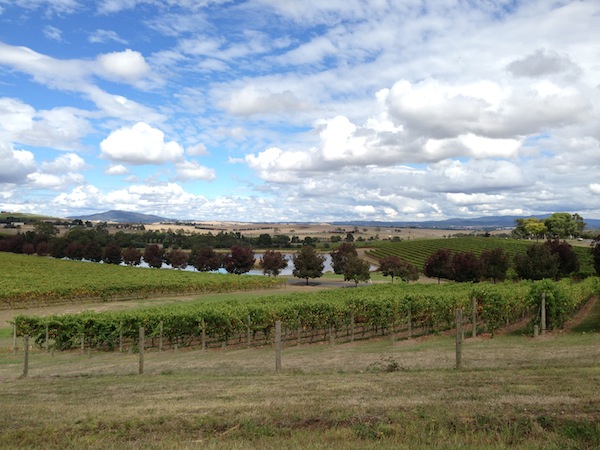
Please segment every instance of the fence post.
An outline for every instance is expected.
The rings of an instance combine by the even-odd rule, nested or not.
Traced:
[[[330,326],[329,329],[329,336],[330,344],[332,347],[335,343],[334,327],[332,326]]]
[[[534,338],[538,338],[539,334],[539,327],[536,323],[536,325],[534,325]]]
[[[459,369],[462,367],[462,324],[463,314],[462,309],[458,308],[456,311],[456,315],[455,319],[456,323],[456,368]]]
[[[159,323],[159,351],[162,351],[163,347],[163,335],[164,327],[162,319]]]
[[[476,337],[477,329],[477,300],[475,296],[473,296],[472,301],[472,337]]]
[[[206,326],[204,318],[203,318],[201,322],[201,346],[202,350],[206,350]]]
[[[21,378],[25,378],[28,376],[29,358],[29,335],[25,335],[24,338],[24,362],[23,373],[21,377]]]
[[[354,342],[355,336],[355,321],[354,312],[353,308],[350,312],[350,322],[351,342]]]
[[[299,346],[301,345],[301,341],[302,333],[303,332],[301,319],[302,318],[298,317],[298,321],[297,336],[297,345]]]
[[[17,347],[18,349],[17,340],[17,327],[16,323],[14,324],[13,325],[13,353],[16,357],[17,353]]]
[[[281,321],[277,320],[275,324],[275,368],[276,372],[281,372]]]
[[[541,333],[543,336],[546,332],[546,296],[545,292],[542,292],[541,297]]]
[[[408,329],[407,331],[408,339],[411,339],[412,337],[412,321],[411,312],[411,308],[409,305],[408,310],[408,316],[407,320],[408,324]]]
[[[123,321],[120,322],[119,335],[119,352],[123,352]]]
[[[143,374],[144,370],[144,346],[145,344],[144,327],[140,327],[139,332],[139,342],[138,346],[139,350],[139,374]]]
[[[251,343],[251,335],[252,337],[251,328],[251,316],[249,313],[247,316],[247,341],[246,343],[247,347],[250,347]]]

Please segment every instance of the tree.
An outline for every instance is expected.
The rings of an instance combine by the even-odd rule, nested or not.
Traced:
[[[299,278],[306,279],[306,283],[308,286],[309,278],[320,278],[323,274],[325,257],[317,254],[314,247],[307,245],[302,247],[299,253],[295,254],[293,257],[294,270],[293,268],[293,276]]]
[[[471,252],[459,252],[452,255],[451,263],[452,279],[459,282],[471,282],[478,281],[480,276],[480,264],[479,260],[475,254]]]
[[[222,257],[211,247],[202,247],[193,251],[190,257],[191,263],[197,270],[202,272],[215,271],[219,269],[222,265]]]
[[[544,245],[548,247],[551,253],[558,256],[558,270],[557,277],[566,277],[574,272],[578,272],[580,267],[578,257],[571,245],[566,242],[556,239],[551,241],[547,241]]]
[[[391,276],[392,284],[396,276],[406,282],[418,280],[419,276],[418,269],[409,262],[397,256],[388,256],[379,260],[379,269],[383,276]]]
[[[437,278],[439,283],[441,278],[450,279],[452,276],[451,252],[447,249],[440,249],[429,256],[424,266],[424,274],[429,277]]]
[[[43,237],[45,241],[50,238],[58,235],[59,231],[51,222],[37,221],[34,226],[34,229],[37,235]]]
[[[102,261],[103,255],[103,250],[99,242],[95,241],[91,241],[84,245],[83,252],[83,258],[93,262],[98,262]]]
[[[272,275],[276,277],[280,274],[281,270],[288,266],[288,262],[282,253],[269,250],[264,253],[260,262],[260,266],[263,270],[263,274],[271,276]]]
[[[273,244],[273,240],[270,234],[265,233],[260,235],[259,236],[256,241],[256,245],[260,248],[268,248],[272,246]]]
[[[331,258],[332,262],[332,266],[334,273],[339,274],[343,274],[345,271],[345,264],[350,258],[354,258],[358,257],[357,251],[354,245],[347,242],[341,244],[338,248],[330,253]]]
[[[551,237],[566,239],[572,236],[578,235],[578,229],[582,230],[585,225],[580,215],[573,215],[563,212],[553,214],[544,221]]]
[[[171,266],[175,269],[184,269],[188,266],[189,257],[188,253],[180,249],[173,249],[166,254],[166,259]]]
[[[591,244],[591,251],[594,264],[594,268],[596,272],[597,275],[600,276],[600,234],[598,234]]]
[[[122,250],[120,246],[116,243],[109,243],[104,247],[103,252],[103,259],[104,263],[111,264],[120,265],[123,259],[122,254]]]
[[[230,252],[223,259],[223,266],[228,273],[240,275],[249,272],[254,266],[255,260],[253,251],[251,247],[235,245],[231,247]]]
[[[370,278],[370,266],[369,262],[364,260],[357,257],[350,257],[346,262],[344,266],[344,281],[354,280],[356,287],[360,281],[367,282]]]
[[[137,266],[141,264],[142,254],[140,250],[134,247],[130,246],[124,250],[122,254],[124,263],[129,266]]]
[[[75,260],[79,260],[83,259],[84,255],[84,247],[79,241],[75,241],[68,244],[65,249],[65,256],[70,259]]]
[[[534,244],[529,247],[525,253],[519,253],[514,256],[515,270],[518,276],[523,279],[538,280],[549,278],[556,278],[558,271],[558,254],[552,254],[548,246],[541,244]]]
[[[545,224],[542,220],[535,218],[520,218],[516,219],[517,227],[513,230],[512,235],[518,238],[528,238],[533,237],[537,240],[544,237],[548,231],[548,230]]]
[[[491,279],[494,283],[504,280],[506,277],[510,262],[507,252],[501,248],[496,248],[492,249],[486,249],[482,251],[479,260],[480,260],[481,275],[484,279]]]
[[[163,264],[165,249],[156,244],[147,245],[144,251],[143,256],[144,261],[148,264],[149,267],[156,268],[161,268]]]

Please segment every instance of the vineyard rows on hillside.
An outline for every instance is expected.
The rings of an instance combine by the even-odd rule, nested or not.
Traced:
[[[511,261],[517,253],[524,253],[530,245],[537,241],[506,239],[489,237],[485,238],[479,237],[460,237],[456,238],[409,240],[394,242],[389,241],[374,243],[376,248],[366,253],[371,257],[377,259],[381,259],[387,256],[398,256],[408,261],[421,270],[430,255],[441,249],[447,249],[453,252],[471,252],[478,256],[485,250],[500,248],[506,251]],[[587,247],[574,246],[573,249],[578,256],[582,271],[593,273],[593,266],[591,253]]]
[[[208,304],[200,302],[165,306],[129,311],[56,315],[42,318],[22,315],[14,318],[18,335],[31,335],[42,347],[48,338],[54,348],[61,350],[79,347],[82,343],[89,348],[115,351],[121,338],[135,344],[140,327],[144,327],[150,337],[158,336],[179,346],[197,344],[206,337],[223,342],[240,341],[247,335],[260,333],[264,336],[270,335],[276,321],[281,321],[286,328],[312,333],[329,329],[341,330],[357,325],[380,329],[389,329],[409,321],[413,326],[438,332],[452,327],[456,307],[470,312],[473,297],[476,299],[477,313],[486,331],[493,332],[502,326],[517,322],[529,315],[535,321],[539,314],[540,297],[544,292],[549,328],[560,328],[570,315],[587,300],[600,292],[600,279],[589,278],[579,284],[568,280],[493,284],[489,283],[426,285],[388,284],[322,291],[305,294],[278,295],[243,301],[226,301]]]

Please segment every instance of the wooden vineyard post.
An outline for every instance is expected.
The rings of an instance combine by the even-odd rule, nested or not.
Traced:
[[[329,337],[330,345],[333,346],[335,345],[335,339],[334,328],[335,327],[331,326],[329,328]]]
[[[302,323],[300,317],[298,317],[297,338],[297,345],[300,346],[301,344],[301,339],[303,330],[302,327]]]
[[[462,309],[458,308],[460,309],[456,309],[456,314],[455,318],[456,326],[456,369],[461,369],[462,365],[462,339],[463,335],[462,330],[462,326],[463,314]]]
[[[205,321],[206,320],[202,319],[201,324],[201,346],[202,350],[206,350],[206,326]]]
[[[247,316],[247,327],[246,346],[249,347],[250,347],[251,343],[252,332],[251,331],[251,316],[249,313]]]
[[[546,296],[545,292],[542,292],[541,297],[541,333],[543,336],[546,332]]]
[[[536,323],[536,325],[534,325],[534,338],[538,338],[539,334],[539,327]]]
[[[13,325],[13,353],[16,357],[17,353],[18,346],[17,343],[17,327],[16,323],[14,324]]]
[[[276,372],[281,372],[281,321],[277,320],[275,324],[275,368]]]
[[[144,346],[145,344],[144,327],[140,327],[139,332],[139,345],[138,343],[139,350],[139,371],[138,369],[139,374],[143,374],[144,372]]]
[[[473,296],[472,301],[472,337],[476,337],[477,329],[477,300],[475,296]]]
[[[350,341],[353,342],[354,342],[355,336],[355,323],[354,310],[351,310],[350,313],[350,337],[351,335]]]
[[[123,323],[121,320],[120,324],[119,333],[119,352],[123,352]]]
[[[159,351],[162,351],[163,347],[163,335],[164,327],[162,319],[159,323]]]
[[[25,378],[28,376],[29,360],[29,335],[25,335],[24,338],[24,361],[23,372],[21,376],[21,378]]]
[[[47,352],[49,352],[49,327],[46,323],[45,328],[45,344],[44,344],[46,353]]]

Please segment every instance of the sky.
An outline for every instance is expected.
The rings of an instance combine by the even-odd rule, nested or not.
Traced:
[[[0,209],[8,211],[67,217],[118,209],[184,220],[270,222],[413,221],[505,215],[525,216],[565,211],[600,220],[600,0],[513,0],[0,0]]]

